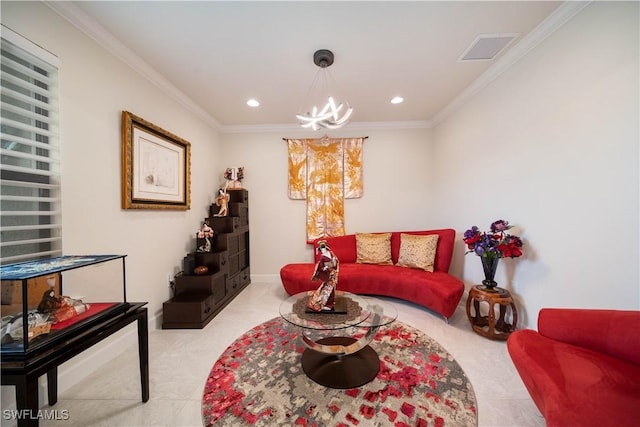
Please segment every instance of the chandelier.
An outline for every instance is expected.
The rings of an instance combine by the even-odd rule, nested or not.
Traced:
[[[303,128],[309,128],[316,130],[321,128],[332,129],[336,129],[340,128],[348,123],[353,112],[353,110],[345,99],[341,101],[336,95],[336,86],[328,69],[334,62],[334,55],[330,50],[322,49],[315,52],[313,56],[314,64],[319,67],[305,100],[306,104],[298,111],[307,111],[304,113],[299,112],[296,116]]]

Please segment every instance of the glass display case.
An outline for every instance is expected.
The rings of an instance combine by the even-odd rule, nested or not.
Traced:
[[[73,255],[25,262],[0,266],[1,293],[0,298],[0,310],[2,317],[0,335],[0,347],[3,357],[12,355],[23,356],[58,343],[71,333],[89,327],[101,319],[127,310],[125,266],[125,255]]]

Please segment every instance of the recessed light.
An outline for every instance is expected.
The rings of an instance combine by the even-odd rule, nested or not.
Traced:
[[[252,98],[247,101],[246,104],[251,107],[257,107],[261,104],[256,99]]]
[[[389,101],[393,104],[399,104],[403,102],[404,100],[404,98],[400,96],[395,96]]]

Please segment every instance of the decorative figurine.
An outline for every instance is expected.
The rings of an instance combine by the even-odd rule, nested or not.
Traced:
[[[47,278],[47,283],[49,288],[44,292],[40,302],[37,308],[38,312],[45,313],[51,312],[60,307],[61,303],[61,299],[55,295],[55,291],[56,279],[52,277]]]
[[[228,216],[228,203],[230,199],[229,194],[222,187],[219,191],[218,195],[215,200],[215,204],[220,207],[219,212],[213,216],[219,217]]]
[[[212,239],[214,236],[214,231],[205,220],[201,229],[196,233],[197,243],[197,252],[211,252],[212,248]]]
[[[64,321],[81,314],[88,310],[90,308],[90,304],[83,303],[82,300],[77,299],[66,296],[56,296],[55,288],[56,282],[55,278],[48,278],[47,282],[49,289],[45,291],[38,306],[37,311],[41,313],[50,315],[50,319],[54,324]]]
[[[76,299],[66,296],[60,296],[60,306],[51,313],[55,318],[54,324],[64,321],[79,315],[90,309],[90,304],[85,304],[82,300]]]
[[[203,275],[208,273],[208,268],[206,265],[202,265],[194,268],[194,273],[197,275]]]
[[[315,312],[332,311],[335,305],[335,292],[337,287],[339,267],[339,260],[333,253],[325,241],[319,241],[317,250],[321,255],[320,259],[317,264],[313,275],[311,281],[321,280],[322,284],[317,289],[310,297],[307,303],[307,308]]]
[[[227,182],[225,186],[225,192],[227,188],[236,189],[243,189],[241,182],[244,176],[243,171],[245,167],[239,167],[237,168],[227,168],[224,173],[224,178]]]

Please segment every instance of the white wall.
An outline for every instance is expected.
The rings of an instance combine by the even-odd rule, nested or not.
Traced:
[[[534,326],[539,308],[546,306],[640,308],[638,265],[639,218],[638,88],[638,2],[592,4],[436,129],[356,130],[347,128],[330,136],[369,136],[364,151],[364,198],[345,201],[346,232],[454,227],[461,233],[473,224],[486,228],[494,219],[503,218],[518,224],[526,245],[526,257],[501,264],[498,281],[516,295],[524,325]],[[218,135],[216,131],[39,2],[2,2],[2,22],[61,58],[64,253],[127,253],[128,299],[148,301],[151,316],[161,313],[161,302],[169,298],[166,275],[179,269],[182,256],[192,248],[192,235],[205,217],[225,167],[245,166],[245,186],[250,192],[251,254],[252,276],[276,276],[282,264],[311,260],[311,252],[305,242],[305,202],[287,199],[287,152],[282,137],[309,137],[309,133],[273,132]],[[186,212],[120,210],[120,111],[126,109],[192,142],[192,209]],[[452,272],[471,284],[481,279],[480,262],[457,245]],[[71,363],[61,374],[61,389],[73,382],[69,370],[81,378],[84,371]],[[83,359],[102,357],[90,352]]]
[[[195,233],[204,218],[213,199],[221,173],[218,133],[151,83],[45,6],[38,2],[15,3],[9,2],[2,5],[2,23],[58,56],[61,60],[60,79],[61,94],[60,105],[61,113],[63,250],[65,254],[93,254],[108,253],[127,254],[127,298],[132,301],[149,301],[150,315],[161,313],[161,303],[170,297],[166,274],[176,273],[186,252],[193,249]],[[127,110],[191,142],[191,209],[187,211],[121,210],[121,110]]]
[[[40,2],[2,2],[2,23],[60,58],[61,113],[63,250],[65,254],[127,254],[127,300],[132,301],[148,301],[149,317],[160,315],[149,327],[156,327],[161,320],[162,302],[170,298],[167,275],[181,269],[182,258],[195,244],[195,232],[208,212],[208,205],[212,202],[221,171],[221,163],[218,132],[115,57]],[[127,110],[189,141],[192,149],[192,165],[191,209],[187,211],[121,210],[121,130],[120,119],[122,110]],[[66,364],[61,372],[61,390],[75,379],[65,379],[76,363],[77,377],[82,377],[83,370],[78,367],[83,358],[103,357],[106,343]],[[91,282],[84,286],[110,286],[119,289],[123,284]]]
[[[515,231],[524,238],[526,254],[523,258],[502,262],[496,280],[517,296],[524,326],[534,327],[541,307],[578,307],[640,309],[638,264],[639,256],[639,167],[638,2],[602,3],[592,4],[541,44],[446,121],[434,129],[434,165],[441,180],[435,188],[439,220],[462,232],[474,224],[485,230],[495,219],[505,219],[519,226]],[[471,285],[482,277],[480,262],[475,255],[462,256],[464,249],[460,242],[452,271]]]
[[[323,132],[311,134],[298,131],[279,131],[258,133],[222,134],[222,157],[227,163],[227,167],[245,166],[244,187],[248,189],[250,202],[251,274],[257,277],[263,276],[278,277],[280,268],[288,263],[312,261],[312,250],[306,243],[306,202],[302,200],[290,200],[287,195],[288,160],[286,142],[281,138],[319,138],[323,136]],[[424,229],[434,223],[432,190],[434,185],[431,167],[431,129],[380,130],[362,131],[346,129],[332,132],[331,137],[352,137],[369,136],[364,145],[363,158],[364,192],[362,199],[345,199],[345,227],[348,234],[358,232]]]

